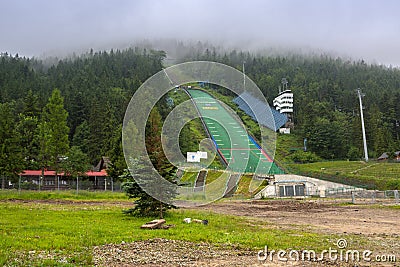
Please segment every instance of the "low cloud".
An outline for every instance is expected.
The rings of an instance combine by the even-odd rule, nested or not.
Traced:
[[[329,0],[325,1],[315,0],[302,1],[292,0],[267,1],[257,0],[250,1],[174,0],[167,1],[125,0],[110,1],[102,0],[61,0],[57,1],[45,0],[28,1],[20,0],[3,0],[0,21],[1,34],[0,51],[31,56],[66,54],[74,52],[86,51],[90,48],[105,49],[127,45],[143,40],[174,39],[189,41],[207,41],[214,44],[253,50],[271,47],[327,51],[355,59],[364,59],[371,62],[400,66],[400,54],[397,49],[400,45],[400,20],[397,13],[400,8],[400,2],[393,0]]]

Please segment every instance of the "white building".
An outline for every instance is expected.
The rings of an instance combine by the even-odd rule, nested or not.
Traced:
[[[288,119],[287,123],[286,123],[284,128],[280,128],[279,132],[287,134],[290,133],[290,129],[293,129],[293,94],[291,90],[287,87],[288,82],[287,82],[286,78],[282,78],[282,90],[280,86],[279,89],[279,93],[277,97],[273,100],[273,105],[276,110],[281,113],[286,115]]]
[[[273,105],[277,111],[278,111],[281,113],[287,114],[289,118],[290,118],[293,112],[293,94],[290,89],[283,91],[273,100]]]

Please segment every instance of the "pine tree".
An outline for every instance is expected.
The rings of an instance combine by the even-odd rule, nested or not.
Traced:
[[[23,160],[21,150],[21,148],[19,144],[20,140],[20,136],[15,126],[16,122],[13,105],[11,103],[7,103],[1,104],[0,102],[0,174],[2,182],[1,188],[4,189],[5,185],[5,177],[11,177],[17,175],[23,168]]]
[[[26,162],[26,167],[29,169],[38,169],[37,162],[37,158],[38,148],[34,141],[35,139],[35,135],[37,131],[38,123],[38,119],[36,116],[32,116],[21,114],[19,116],[19,121],[17,125],[17,130],[20,136],[20,146],[22,150],[23,155]]]
[[[39,159],[43,174],[45,168],[50,166],[55,169],[57,175],[60,170],[60,158],[64,157],[68,151],[69,147],[69,142],[68,137],[69,129],[67,125],[67,120],[68,114],[64,107],[63,99],[59,90],[55,88],[42,113],[42,117],[38,127],[36,139],[39,149]]]
[[[65,159],[61,163],[61,167],[64,171],[66,175],[76,179],[76,189],[78,193],[79,183],[78,181],[80,176],[86,176],[86,172],[89,170],[90,166],[87,155],[80,150],[78,146],[72,146],[69,150],[67,154]]]
[[[141,158],[137,159],[131,159],[131,169],[129,173],[127,169],[121,177],[124,181],[122,185],[123,190],[125,191],[129,198],[133,198],[136,199],[134,208],[124,211],[125,213],[140,217],[141,216],[159,216],[159,218],[163,218],[164,214],[171,208],[176,208],[175,206],[167,203],[163,203],[161,199],[166,200],[170,203],[177,194],[176,189],[177,191],[176,185],[172,183],[174,177],[172,169],[165,169],[162,171],[164,180],[161,185],[158,180],[154,179],[154,167],[146,160]],[[147,193],[151,191],[151,195]]]
[[[155,107],[150,114],[146,127],[146,146],[151,162],[140,157],[135,159],[132,159],[129,165],[133,180],[127,171],[121,176],[126,181],[123,185],[124,190],[130,198],[139,198],[135,201],[136,207],[125,212],[138,216],[154,216],[158,214],[161,219],[167,210],[176,207],[170,204],[177,194],[177,189],[175,181],[175,169],[168,161],[163,152],[161,141],[161,116]],[[156,170],[164,179],[160,181],[154,178]]]

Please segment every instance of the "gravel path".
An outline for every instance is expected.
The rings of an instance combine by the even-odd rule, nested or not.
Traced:
[[[217,267],[268,266],[272,267],[289,266],[305,266],[309,267],[326,266],[346,266],[346,265],[327,262],[314,263],[312,262],[271,262],[267,261],[263,262],[258,261],[257,256],[257,251],[250,251],[240,250],[229,247],[218,247],[205,243],[197,243],[175,240],[157,239],[118,244],[112,244],[95,247],[93,251],[93,260],[95,266],[125,266],[156,267],[161,266],[165,267],[186,266],[206,266]]]
[[[94,248],[93,259],[95,266],[173,266],[251,266],[257,263],[257,252],[251,251],[236,250],[232,248],[221,248],[205,243],[197,243],[175,240],[157,239],[133,242],[134,243],[111,244],[103,246],[98,246]],[[219,264],[214,265],[213,262]]]

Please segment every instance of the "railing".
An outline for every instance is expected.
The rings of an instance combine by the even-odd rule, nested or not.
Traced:
[[[74,178],[64,177],[56,179],[55,177],[46,177],[40,181],[40,186],[37,178],[31,177],[25,177],[15,180],[5,180],[3,189],[31,190],[78,190],[112,191],[121,191],[121,181],[115,181],[110,177],[99,177],[95,178],[91,177],[84,177]]]

